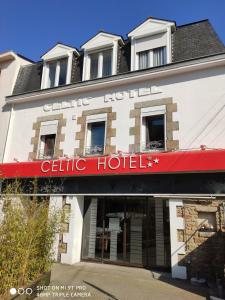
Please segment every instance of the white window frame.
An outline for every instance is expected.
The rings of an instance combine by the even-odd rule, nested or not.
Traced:
[[[41,89],[50,88],[48,85],[49,75],[49,64],[52,62],[57,62],[55,78],[54,87],[60,86],[57,84],[59,83],[60,65],[60,60],[66,58],[67,58],[67,69],[66,80],[66,84],[69,84],[71,80],[72,62],[73,54],[72,50],[68,55],[64,55],[59,57],[47,60],[44,61],[43,68],[43,73],[42,78]]]
[[[87,52],[84,58],[85,62],[84,63],[84,71],[85,71],[83,75],[85,79],[82,80],[93,80],[90,78],[91,72],[91,55],[94,54],[98,54],[98,75],[96,79],[98,78],[102,78],[103,76],[103,52],[109,50],[113,51],[112,52],[111,66],[112,74],[108,76],[110,76],[115,74],[115,60],[116,60],[114,56],[114,47],[106,47],[108,48],[104,48],[98,51],[91,51]]]
[[[86,132],[85,137],[85,145],[83,151],[83,155],[86,156],[86,148],[91,146],[91,133],[89,129],[88,130],[88,125],[93,123],[104,122],[105,122],[105,126],[104,141],[103,154],[102,154],[103,156],[105,152],[106,142],[106,138],[107,120],[107,114],[99,114],[95,115],[87,116],[86,122],[86,126],[85,131]],[[98,155],[97,153],[96,155]]]
[[[139,70],[139,61],[138,52],[136,48],[137,46],[137,42],[136,42],[139,38],[146,37],[150,37],[156,34],[165,33],[166,35],[166,44],[162,44],[161,47],[166,47],[166,63],[168,64],[172,62],[172,54],[171,31],[171,27],[170,25],[165,28],[161,30],[157,30],[150,33],[146,33],[142,35],[132,36],[130,36],[131,40],[131,71]],[[153,63],[153,57],[150,61],[150,65],[152,60]],[[149,47],[150,48],[151,48],[151,43],[150,43]],[[149,49],[149,50],[153,50],[154,49]],[[147,52],[148,49],[146,49]]]
[[[167,46],[162,46],[160,47],[159,47],[147,50],[141,51],[136,53],[137,69],[139,70],[143,70],[145,69],[140,69],[139,58],[139,53],[144,52],[148,52],[149,66],[146,68],[150,68],[154,67],[153,64],[153,54],[155,49],[161,48],[165,47],[166,51],[166,54],[167,54]],[[167,55],[166,55],[166,59],[167,59]],[[166,65],[167,63],[167,62],[166,60]],[[164,66],[162,65],[161,65],[159,66]]]
[[[140,140],[141,152],[147,152],[166,151],[166,143],[167,139],[166,130],[166,107],[165,105],[161,105],[161,106],[150,107],[141,109],[141,116],[140,125],[141,131]],[[143,150],[142,147],[146,141],[146,126],[143,125],[143,118],[147,117],[156,116],[158,115],[163,115],[164,117],[164,149],[162,150],[152,149],[154,150]]]
[[[42,142],[41,137],[42,136],[52,135],[55,134],[55,143],[56,143],[57,136],[58,122],[57,120],[53,120],[55,121],[51,121],[41,122],[39,137],[38,149],[37,154],[37,159],[41,159],[39,157],[40,151],[44,149],[44,145],[46,145]],[[47,125],[52,126],[50,125],[56,126],[56,129],[53,131],[47,134],[43,134],[42,129],[45,126],[49,126]],[[54,146],[54,154],[55,152],[55,145]]]

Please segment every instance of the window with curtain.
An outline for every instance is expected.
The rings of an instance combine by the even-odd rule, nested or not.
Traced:
[[[55,82],[56,70],[57,62],[50,62],[49,65],[49,74],[48,83],[48,87],[50,88],[55,86]]]
[[[110,48],[109,50],[105,50],[100,52],[91,54],[89,55],[90,59],[90,79],[94,79],[100,77],[104,77],[112,75],[112,51]]]
[[[103,62],[102,71],[102,75],[103,77],[112,75],[112,50],[107,50],[102,52],[103,56]]]
[[[57,86],[66,84],[67,72],[68,58],[62,58],[62,59],[48,63],[49,69],[48,83],[47,87],[50,88]]]
[[[97,154],[102,154],[104,153],[105,135],[105,122],[103,121],[99,121],[101,122],[97,122],[89,123],[87,127],[89,133],[87,137],[87,145],[85,153],[86,155]]]
[[[97,53],[93,53],[95,54],[91,54],[90,57],[90,79],[94,79],[98,77],[98,66],[99,54]]]
[[[153,67],[156,66],[158,66],[166,64],[166,47],[158,47],[160,48],[153,49]]]
[[[62,85],[66,84],[67,70],[67,65],[68,59],[66,58],[64,59],[62,59],[59,61],[60,65],[59,80],[59,81],[58,85]]]
[[[139,59],[139,67],[140,71],[141,69],[145,69],[149,67],[150,67],[150,61],[149,57],[150,55],[150,51],[143,51],[138,53]]]
[[[145,133],[145,142],[143,146],[144,150],[152,150],[156,149],[161,150],[165,148],[165,134],[164,132],[165,128],[164,115],[153,115],[155,116],[150,116],[144,117]]]

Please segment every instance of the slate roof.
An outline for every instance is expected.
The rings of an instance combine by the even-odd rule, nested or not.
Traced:
[[[172,35],[172,63],[190,60],[221,53],[225,53],[225,47],[219,38],[208,20],[203,20],[201,21],[176,27],[176,29]],[[41,80],[43,65],[42,61],[29,65],[21,66],[14,89],[13,95],[39,90],[41,86]],[[118,50],[118,57],[117,74],[126,73],[130,71],[130,58],[131,52],[129,40],[125,40],[123,45],[119,45]],[[81,81],[82,79],[83,52],[81,50],[80,56],[74,55],[72,66],[71,83],[76,83]]]
[[[178,26],[176,30],[172,36],[173,62],[174,62],[187,60],[200,57],[207,56],[220,53],[225,51],[225,48],[223,44],[220,40],[209,21],[205,20],[199,22]]]

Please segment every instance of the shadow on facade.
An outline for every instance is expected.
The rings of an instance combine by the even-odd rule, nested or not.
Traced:
[[[187,270],[187,281],[176,279],[172,279],[167,276],[163,274],[159,277],[159,280],[196,294],[208,297],[211,295],[219,297],[225,296],[224,290],[225,284],[225,233],[220,230],[217,232],[210,232],[195,230],[191,236],[185,241],[186,250],[188,254],[179,256],[179,261],[178,266],[185,266]],[[207,281],[203,284],[191,284],[191,278],[204,279]],[[195,249],[191,248],[195,247]]]

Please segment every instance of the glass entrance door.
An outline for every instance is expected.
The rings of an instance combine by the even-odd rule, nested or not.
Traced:
[[[142,197],[104,197],[85,199],[84,216],[83,237],[82,254],[82,258],[121,264],[126,264],[150,267],[155,265],[156,249],[155,216],[155,204],[154,200]]]

